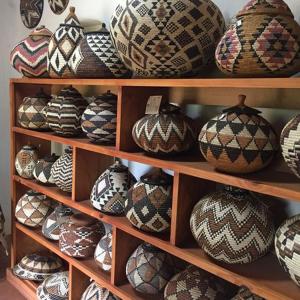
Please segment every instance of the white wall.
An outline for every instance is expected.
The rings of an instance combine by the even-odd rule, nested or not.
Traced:
[[[21,21],[19,13],[19,6],[20,0],[0,0],[0,31],[1,35],[0,50],[1,65],[0,74],[0,94],[1,108],[0,112],[1,116],[1,158],[0,162],[1,170],[1,181],[0,202],[6,216],[10,216],[9,164],[8,156],[10,152],[9,147],[9,93],[8,88],[9,78],[19,76],[9,65],[9,55],[10,51],[17,42],[29,34],[30,30],[25,28]],[[83,23],[101,21],[108,23],[113,10],[120,0],[70,0],[70,5],[75,6],[78,17]],[[215,0],[214,2],[220,7],[224,15],[227,20],[234,16],[241,7],[249,1],[243,0],[236,0],[232,1],[226,0]],[[51,11],[48,5],[48,1],[44,0],[45,4],[43,17],[40,24],[44,24],[53,32],[64,19],[67,12],[59,16],[54,15]],[[287,2],[290,6],[298,21],[300,20],[300,0],[288,0]],[[9,219],[6,223],[7,230],[10,228]],[[138,176],[143,172],[138,167]]]

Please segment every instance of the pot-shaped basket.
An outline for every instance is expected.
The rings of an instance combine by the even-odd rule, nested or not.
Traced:
[[[71,86],[63,88],[57,96],[52,98],[45,110],[46,119],[49,126],[56,134],[61,136],[68,137],[73,137],[79,135],[81,132],[81,117],[88,104],[87,102],[77,90]]]
[[[166,231],[170,228],[172,207],[172,185],[173,177],[161,171],[156,171],[145,175],[129,190],[125,204],[125,211],[127,219],[131,222],[132,225],[146,232],[154,232],[158,233]]]
[[[194,266],[190,265],[187,269],[175,275],[168,283],[165,288],[164,293],[164,300],[202,300],[206,299],[213,300],[221,300],[228,299],[228,293],[226,289],[226,285],[224,281],[217,277],[209,273]]]
[[[124,214],[126,197],[129,189],[136,181],[134,177],[130,172],[127,167],[123,165],[118,161],[110,167],[103,173],[100,176],[97,180],[92,190],[90,198],[92,205],[97,209],[104,213],[115,215],[120,215]]]
[[[22,147],[22,148],[17,154],[15,160],[15,167],[18,174],[20,176],[27,179],[33,179],[33,171],[38,161],[38,153],[35,147],[34,147],[30,145],[26,145]]]
[[[59,272],[49,276],[43,282],[37,289],[37,299],[40,300],[66,300],[68,299],[69,291],[69,272],[65,271],[66,272]]]
[[[300,215],[297,215],[285,221],[276,232],[275,241],[275,246],[276,254],[280,264],[284,269],[290,276],[293,281],[300,287],[300,255],[299,251],[300,243]]]
[[[300,28],[287,4],[282,0],[266,0],[256,1],[250,0],[238,14],[235,23],[230,27],[221,40],[216,50],[216,61],[219,68],[224,73],[236,76],[247,77],[288,76],[298,72],[300,68]]]
[[[42,131],[43,130],[48,130],[49,128],[45,116],[44,111],[51,97],[43,92],[43,88],[33,97],[24,97],[22,104],[18,107],[17,119],[18,123],[23,127],[29,129]]]
[[[28,37],[18,43],[12,51],[10,55],[10,62],[13,67],[20,73],[27,77],[49,77],[48,72],[47,65],[47,61],[49,42],[52,35],[52,32],[48,30],[45,26],[41,26],[33,30]]]
[[[146,294],[152,294],[154,295],[162,292],[169,280],[171,279],[175,272],[173,261],[169,254],[149,244],[144,243],[139,246],[133,253],[130,257],[127,263],[126,268],[126,272],[127,278],[129,282],[136,291]]]
[[[81,297],[81,300],[93,300],[97,299],[106,300],[120,300],[120,298],[114,295],[108,290],[107,289],[102,287],[95,282],[92,282],[87,288]]]
[[[51,240],[59,241],[60,226],[69,220],[71,216],[73,213],[72,209],[69,208],[60,204],[55,209],[47,218],[44,222],[42,228],[42,232],[45,237]]]
[[[281,138],[280,140],[282,152],[282,154],[287,164],[295,175],[299,178],[300,178],[300,150],[298,146],[300,142],[300,115],[298,115],[292,119],[284,128],[281,134]]]
[[[118,78],[128,76],[128,71],[120,59],[111,40],[111,36],[104,23],[102,23],[102,27],[100,31],[86,33],[74,52],[71,58],[70,63],[72,69],[77,78]]]
[[[73,175],[72,177],[73,167],[73,153],[72,148],[66,148],[64,153],[52,166],[51,171],[51,175],[55,184],[63,191],[66,192],[72,192],[72,181]]]
[[[41,282],[51,275],[56,273],[62,271],[63,265],[61,259],[55,256],[49,255],[43,255],[35,253],[34,254],[30,254],[23,257],[19,263],[13,268],[13,274],[18,277],[22,279],[27,280],[39,281]]]
[[[72,257],[85,258],[93,256],[98,242],[103,237],[105,233],[105,229],[103,224],[95,219],[94,219],[82,214],[73,214],[67,222],[63,223],[60,227],[59,246],[61,251],[66,254]]]
[[[47,185],[51,185],[55,184],[54,181],[53,177],[51,174],[51,169],[53,165],[57,160],[59,157],[54,154],[50,155],[52,156],[48,156],[38,161],[33,171],[33,175],[36,180],[40,183]]]
[[[66,19],[64,24],[61,24],[52,37],[49,44],[48,55],[48,71],[51,78],[69,78],[76,77],[70,65],[70,61],[73,54],[76,48],[83,37],[83,28],[80,23],[75,13],[75,8],[70,6],[70,12]]]
[[[181,153],[187,151],[194,145],[195,141],[193,130],[190,125],[191,120],[182,114],[179,107],[171,104],[161,105],[160,112],[157,114],[151,114],[145,116],[136,122],[132,130],[132,135],[135,142],[138,146],[148,153],[154,155],[172,155]]]
[[[51,203],[50,199],[43,194],[32,190],[29,190],[20,198],[16,206],[15,212],[15,216],[18,221],[23,224],[30,227],[38,227],[42,225],[52,209],[51,207]]]
[[[81,125],[82,130],[93,143],[102,144],[115,144],[116,138],[117,116],[117,95],[113,94],[109,91],[104,94],[97,97],[92,103],[88,105],[82,116]]]
[[[112,232],[108,232],[107,234],[102,237],[97,246],[94,254],[94,258],[97,264],[102,270],[106,271],[110,271],[112,266]]]
[[[120,1],[111,18],[111,36],[120,56],[126,67],[133,71],[136,76],[145,77],[173,77],[186,76],[194,74],[203,69],[207,64],[213,60],[215,48],[225,30],[225,22],[222,13],[213,1],[207,0],[194,1],[186,0],[168,2],[166,1],[149,0],[147,1]]]
[[[225,262],[229,264],[243,264],[250,263],[260,258],[269,252],[273,244],[275,231],[272,217],[267,207],[258,199],[254,198],[248,191],[226,186],[223,190],[211,193],[200,200],[195,206],[191,214],[190,225],[193,236],[203,250],[214,259]]]
[[[268,166],[274,158],[279,147],[276,133],[269,122],[261,116],[259,116],[260,112],[245,105],[246,96],[240,95],[238,105],[224,110],[222,114],[218,115],[205,124],[200,133],[199,137],[200,149],[205,159],[218,170],[229,173],[249,173],[258,171]]]

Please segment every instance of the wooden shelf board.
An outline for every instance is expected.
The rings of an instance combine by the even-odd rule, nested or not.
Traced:
[[[116,148],[111,146],[101,146],[90,143],[87,138],[81,138],[73,139],[60,137],[50,132],[39,132],[17,127],[12,127],[15,133],[31,136],[45,140],[64,144],[105,155],[116,157],[161,168],[172,170],[179,173],[201,178],[223,184],[227,184],[238,187],[247,189],[251,191],[282,198],[296,201],[300,201],[300,181],[287,169],[285,165],[279,166],[273,164],[265,170],[249,175],[236,176],[218,172],[210,165],[205,161],[202,160],[200,152],[192,155],[175,157],[174,160],[164,160],[148,156],[144,152],[130,153],[116,150]]]
[[[6,271],[6,278],[8,282],[22,294],[25,298],[30,300],[35,299],[36,299],[36,290],[38,286],[38,284],[32,281],[27,280],[23,280],[13,275],[12,269],[8,268]]]
[[[123,86],[146,87],[184,87],[207,88],[281,88],[300,89],[300,78],[204,78],[182,79],[34,79],[25,77],[23,78],[17,78],[11,79],[11,83],[18,84],[33,84],[56,85],[69,85],[111,86]]]
[[[220,264],[211,259],[195,244],[187,245],[182,249],[171,244],[167,236],[151,235],[136,229],[132,226],[125,217],[115,217],[101,214],[92,207],[89,200],[78,202],[70,200],[65,200],[64,204],[81,211],[95,218],[112,225],[125,232],[140,239],[152,244],[157,247],[162,249],[179,258],[184,260],[237,285],[243,285],[248,287],[254,292],[262,297],[283,300],[296,300],[295,296],[300,290],[288,277],[278,263],[276,257],[271,254],[261,259],[254,263],[242,266],[235,266]],[[20,179],[15,175],[15,179],[19,182],[42,193],[49,195],[48,190],[57,189],[42,186],[32,181],[24,179]],[[85,273],[84,266],[73,265]],[[17,224],[17,228],[21,227],[24,232],[24,226]],[[55,246],[55,251],[59,251],[57,246]],[[59,197],[53,199],[60,201]],[[27,233],[31,230],[25,228]],[[42,236],[37,238],[45,240]],[[91,276],[96,273],[90,273]],[[46,240],[48,244],[51,243]]]

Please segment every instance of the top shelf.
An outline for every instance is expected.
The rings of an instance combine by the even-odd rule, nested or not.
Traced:
[[[36,79],[23,77],[24,78],[15,78],[11,79],[11,83],[18,84],[32,84],[55,85],[73,85],[78,86],[82,85],[99,86],[124,86],[147,87],[159,87],[204,88],[248,88],[253,89],[260,88],[271,89],[269,88],[284,89],[300,89],[300,78],[228,78],[224,79],[212,78],[199,79],[201,78],[185,79],[60,79],[40,78]]]

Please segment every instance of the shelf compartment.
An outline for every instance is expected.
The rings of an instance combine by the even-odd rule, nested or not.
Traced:
[[[196,177],[223,184],[226,184],[242,188],[255,192],[300,202],[300,182],[298,178],[289,171],[283,161],[274,162],[273,165],[257,173],[248,175],[236,176],[218,172],[210,165],[202,159],[200,153],[193,154],[188,156],[179,156],[173,160],[163,160],[151,157],[141,152],[132,153],[120,151],[117,151],[115,147],[93,145],[86,139],[71,139],[59,137],[51,133],[37,132],[17,127],[13,127],[13,131],[22,134],[36,137],[47,140],[77,147],[78,148],[110,156],[115,157],[153,166],[154,167],[166,169],[183,174]]]

